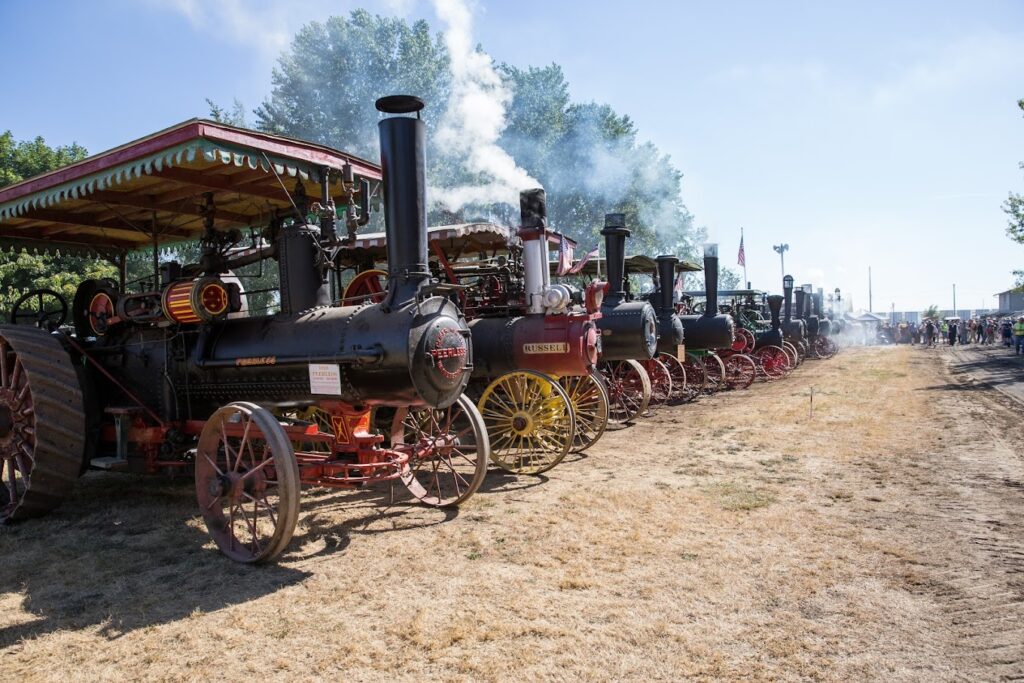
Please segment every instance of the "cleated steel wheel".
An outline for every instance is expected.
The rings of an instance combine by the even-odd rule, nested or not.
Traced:
[[[667,366],[660,360],[655,358],[647,360],[639,361],[648,375],[651,386],[651,397],[648,405],[652,408],[667,403],[671,398],[673,393],[672,376]]]
[[[688,381],[686,370],[684,364],[674,355],[665,352],[658,354],[658,358],[668,369],[672,379],[672,395],[670,399],[670,404],[683,403],[692,401],[700,392],[693,388]]]
[[[300,481],[297,460],[287,434],[275,417],[267,410],[251,403],[235,402],[218,409],[204,425],[197,447],[195,467],[195,481],[198,503],[209,533],[223,553],[234,560],[245,563],[257,563],[272,560],[284,550],[292,538],[299,513]]]
[[[753,383],[757,375],[757,369],[754,360],[745,354],[734,354],[725,359],[724,363],[726,371],[726,384],[730,390],[745,389]]]
[[[827,359],[831,358],[837,353],[838,349],[835,343],[830,338],[823,336],[818,336],[815,340],[812,350],[816,358],[823,359]]]
[[[572,402],[576,428],[571,450],[575,453],[583,452],[597,441],[605,431],[609,418],[609,396],[603,380],[597,371],[592,370],[587,375],[575,377],[563,377],[558,380]]]
[[[754,348],[756,341],[753,333],[748,329],[739,326],[736,330],[736,336],[743,339],[743,344],[742,348],[736,349],[734,344],[734,349],[740,352],[749,354]]]
[[[487,386],[477,404],[482,415],[491,444],[491,461],[503,470],[518,474],[540,474],[556,466],[566,455],[573,446],[575,431],[575,418],[569,396],[558,382],[539,372],[528,370],[520,370],[500,376]]]
[[[790,369],[796,368],[799,364],[801,360],[796,347],[791,343],[787,341],[783,341],[782,347],[789,360],[789,365]]]
[[[703,392],[707,386],[707,375],[702,358],[687,351],[683,363],[685,370],[688,385],[691,386],[696,395]]]
[[[0,521],[7,522],[43,515],[58,506],[71,492],[82,468],[86,442],[86,423],[82,390],[72,359],[55,336],[42,330],[26,326],[0,326],[0,482]]]
[[[463,393],[454,404],[445,409],[433,408],[415,409],[399,408],[394,415],[391,430],[391,445],[393,449],[410,453],[409,468],[402,474],[402,480],[412,495],[424,504],[436,507],[455,507],[469,499],[483,483],[490,454],[490,445],[483,419],[474,403]]]
[[[602,362],[599,368],[608,390],[610,405],[609,424],[620,426],[628,424],[644,413],[647,409],[651,394],[650,380],[647,373],[639,362],[634,360]]]
[[[763,347],[754,353],[760,363],[760,370],[768,380],[775,380],[784,377],[790,369],[789,358],[783,349],[777,346],[772,345]]]
[[[727,388],[727,375],[725,365],[720,357],[714,353],[708,353],[702,358],[705,374],[707,388],[711,391],[719,391]]]

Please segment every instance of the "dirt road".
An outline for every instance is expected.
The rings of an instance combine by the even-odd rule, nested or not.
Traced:
[[[0,660],[10,680],[269,679],[395,680],[581,679],[990,680],[1024,676],[1024,439],[1022,408],[1003,395],[949,373],[942,351],[900,348],[848,349],[832,361],[806,364],[788,380],[663,411],[628,430],[607,435],[589,455],[563,463],[545,479],[490,476],[485,490],[456,515],[388,501],[387,492],[310,494],[293,549],[277,567],[251,568],[231,564],[206,542],[189,485],[91,474],[57,515],[0,531]]]

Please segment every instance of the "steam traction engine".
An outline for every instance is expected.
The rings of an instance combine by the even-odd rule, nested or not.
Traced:
[[[452,262],[442,248],[435,248],[440,267],[465,289],[466,314],[470,321],[475,359],[473,377],[484,384],[477,401],[492,442],[492,461],[506,471],[536,474],[553,468],[570,450],[581,451],[593,444],[604,431],[608,421],[609,401],[604,385],[594,369],[601,346],[596,323],[600,320],[603,283],[591,283],[583,293],[551,282],[548,261],[549,237],[559,238],[548,231],[545,192],[539,189],[521,192],[521,221],[517,233],[509,239],[507,251],[475,264]]]
[[[598,324],[601,334],[601,368],[609,393],[611,407],[610,422],[621,425],[630,422],[646,411],[652,392],[650,377],[640,362],[653,359],[657,353],[657,318],[653,308],[647,301],[630,301],[624,285],[625,261],[625,240],[631,233],[625,226],[624,214],[612,213],[606,215],[602,234],[605,238],[608,285],[601,307],[601,318]]]
[[[347,488],[400,479],[417,498],[430,505],[455,505],[470,497],[483,480],[489,445],[479,412],[462,393],[473,367],[469,328],[458,307],[437,291],[427,267],[424,168],[424,125],[417,116],[422,103],[413,97],[379,99],[377,109],[392,116],[379,122],[390,274],[383,302],[348,306],[330,306],[329,275],[339,243],[326,181],[319,225],[308,222],[303,212],[276,214],[259,246],[239,253],[236,235],[212,229],[215,208],[208,205],[200,261],[195,267],[164,266],[162,283],[150,291],[130,293],[110,282],[85,281],[75,298],[76,335],[14,326],[0,327],[0,415],[7,480],[2,505],[4,520],[44,514],[67,496],[83,464],[113,470],[160,471],[193,469],[200,511],[215,542],[226,555],[241,562],[266,562],[282,552],[291,538],[298,517],[300,484]],[[245,316],[240,285],[225,274],[240,264],[276,257],[280,274],[280,314]],[[431,434],[408,431],[405,439],[382,449],[382,436],[370,430],[370,410],[377,405],[433,414]],[[285,417],[313,407],[326,417],[331,429],[321,429],[316,422]],[[368,206],[365,183],[359,193],[364,211]]]

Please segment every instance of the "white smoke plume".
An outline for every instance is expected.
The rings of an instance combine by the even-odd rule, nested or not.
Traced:
[[[472,38],[472,12],[465,0],[432,0],[436,13],[445,26],[444,39],[450,55],[452,77],[450,99],[435,136],[437,146],[463,162],[467,171],[477,176],[482,184],[445,188],[434,194],[434,201],[453,212],[469,204],[504,203],[518,207],[518,193],[523,189],[540,186],[539,182],[518,166],[513,158],[497,144],[506,124],[506,110],[513,96],[493,67],[491,56],[475,48]]]

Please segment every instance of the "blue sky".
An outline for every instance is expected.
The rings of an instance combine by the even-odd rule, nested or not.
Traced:
[[[772,244],[788,242],[787,268],[799,281],[842,290],[858,308],[867,306],[867,266],[874,268],[874,310],[950,306],[954,281],[959,308],[995,305],[991,294],[1009,287],[1013,268],[1024,268],[1024,249],[1004,237],[1005,217],[999,207],[1009,190],[1024,191],[1024,119],[1014,103],[1024,96],[1024,2],[644,2],[477,1],[476,37],[496,59],[522,66],[559,62],[566,72],[574,99],[606,102],[635,119],[643,137],[654,141],[684,173],[683,201],[719,243],[724,265],[734,265],[740,226],[745,227],[748,274],[755,287],[778,288],[780,269]],[[429,3],[406,0],[348,2],[205,0],[0,0],[1,56],[4,69],[0,125],[22,139],[42,134],[52,145],[76,141],[96,152],[207,111],[206,96],[228,105],[235,96],[252,110],[268,92],[273,61],[299,24],[356,7],[434,20]]]

